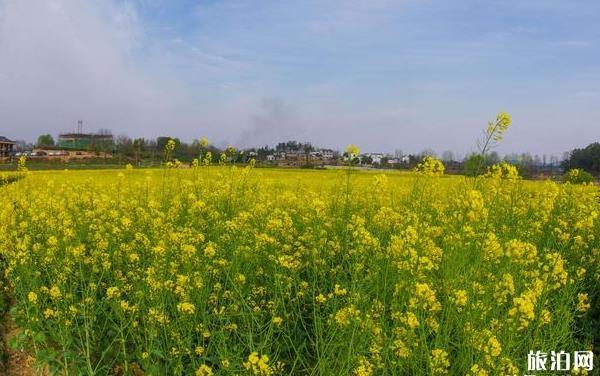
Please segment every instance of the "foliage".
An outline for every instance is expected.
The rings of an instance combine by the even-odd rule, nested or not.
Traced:
[[[485,158],[482,154],[472,154],[465,160],[463,169],[466,176],[475,176],[481,173],[481,167],[486,165]]]
[[[158,150],[162,150],[163,151],[169,148],[169,151],[172,152],[181,145],[181,142],[179,138],[174,138],[162,136],[161,136],[157,138],[157,146]]]
[[[573,184],[578,184],[593,183],[595,179],[591,174],[581,169],[572,169],[568,171],[563,175],[563,181]]]
[[[566,170],[573,168],[577,168],[585,170],[593,174],[600,175],[600,143],[595,142],[582,149],[575,149],[570,152],[568,157],[562,164],[563,168]]]
[[[0,172],[0,187],[14,182],[18,180],[24,176],[22,174],[10,173],[6,173]]]
[[[40,135],[37,140],[37,146],[51,146],[55,145],[55,141],[53,137],[49,134],[43,134],[45,135]]]
[[[308,142],[302,143],[304,142],[292,141],[288,141],[286,142],[281,142],[276,145],[275,151],[280,152],[296,151],[300,151],[309,152],[315,150],[312,144]]]
[[[588,350],[594,341],[583,328],[591,326],[589,310],[598,295],[600,248],[600,204],[597,187],[507,179],[506,167],[474,187],[468,178],[404,173],[374,174],[357,171],[257,170],[233,167],[207,167],[199,162],[192,169],[30,172],[27,178],[0,188],[0,249],[5,275],[15,302],[11,313],[21,329],[17,342],[33,352],[38,361],[49,364],[56,374],[133,374],[174,375],[377,374],[388,375],[471,374],[524,374],[528,350]]]

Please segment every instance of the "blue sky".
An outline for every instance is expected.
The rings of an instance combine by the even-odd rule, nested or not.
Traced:
[[[225,0],[199,1],[179,0],[93,1],[55,0],[48,2],[0,0],[0,85],[22,88],[5,95],[0,118],[9,137],[33,138],[39,133],[67,130],[81,117],[90,128],[107,128],[134,136],[169,134],[190,140],[205,135],[217,143],[250,146],[294,138],[339,148],[350,142],[359,144],[363,150],[417,152],[425,148],[466,153],[473,149],[482,128],[499,110],[513,114],[514,121],[500,152],[525,151],[555,155],[600,139],[600,25],[600,1],[535,0],[475,1],[360,0],[298,1]],[[40,25],[37,33],[22,25]]]

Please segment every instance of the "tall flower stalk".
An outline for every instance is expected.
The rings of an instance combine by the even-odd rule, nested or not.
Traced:
[[[490,120],[481,140],[478,141],[478,145],[480,158],[476,172],[478,176],[485,161],[486,154],[493,148],[499,144],[502,140],[506,131],[510,126],[512,121],[510,116],[507,112],[502,112],[497,115],[495,122]]]

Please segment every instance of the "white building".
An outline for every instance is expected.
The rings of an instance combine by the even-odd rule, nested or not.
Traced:
[[[381,164],[382,159],[386,156],[382,153],[366,153],[361,155],[361,160],[365,157],[370,158],[373,164]]]
[[[334,151],[330,149],[322,149],[321,148],[320,153],[323,159],[333,159],[334,157]]]

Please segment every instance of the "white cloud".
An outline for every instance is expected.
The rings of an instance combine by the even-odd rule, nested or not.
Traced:
[[[562,17],[565,0],[536,1],[523,12],[517,1],[492,1],[492,7],[463,2],[451,3],[435,0],[356,0],[259,2],[247,0],[204,2],[197,8],[183,0],[0,0],[0,135],[33,140],[39,133],[56,133],[74,128],[78,119],[83,119],[87,131],[104,128],[138,137],[168,134],[188,140],[205,135],[217,143],[233,142],[242,145],[260,145],[292,138],[337,147],[356,142],[366,149],[418,151],[426,147],[467,151],[487,119],[502,109],[515,113],[515,125],[505,144],[527,150],[533,133],[538,136],[534,151],[559,150],[597,138],[595,95],[598,79],[595,44],[585,45],[578,41],[593,40],[594,28],[583,21],[549,31]],[[578,133],[567,130],[572,122],[584,124]],[[484,17],[497,11],[502,17]],[[566,55],[561,52],[565,46],[572,47]],[[562,41],[562,46],[552,45],[552,41]],[[575,9],[571,13],[591,14]]]
[[[133,53],[143,34],[143,29],[133,5],[127,2],[63,0],[1,0],[0,5],[2,16],[0,23],[0,119],[2,132],[9,136],[32,139],[42,132],[56,133],[73,129],[78,119],[83,119],[88,131],[104,128],[109,128],[118,133],[120,128],[143,135],[145,126],[167,121],[184,97],[179,90],[144,74],[137,69]]]

